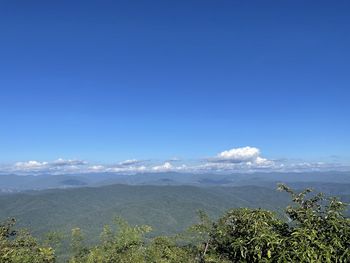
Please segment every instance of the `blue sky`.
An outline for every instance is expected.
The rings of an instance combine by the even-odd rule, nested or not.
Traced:
[[[350,105],[350,1],[194,1],[0,1],[0,163],[12,163],[32,160],[43,162],[64,158],[68,160],[85,160],[90,163],[112,163],[127,160],[165,160],[175,157],[188,160],[218,157],[222,151],[249,146],[259,149],[259,155],[270,160],[281,159],[350,164]]]

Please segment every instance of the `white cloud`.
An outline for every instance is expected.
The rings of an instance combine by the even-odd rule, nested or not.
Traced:
[[[110,167],[106,168],[106,171],[110,172],[123,173],[131,174],[135,173],[148,171],[146,166],[126,166],[124,167]]]
[[[94,166],[89,166],[88,169],[89,170],[97,172],[100,172],[105,170],[105,167],[101,165],[92,165]]]
[[[147,167],[145,166],[140,166],[135,168],[137,172],[143,172],[147,170]]]
[[[52,166],[72,166],[83,165],[87,164],[87,162],[82,160],[73,160],[67,159],[67,160],[60,158],[56,160],[51,163]]]
[[[81,160],[68,160],[60,158],[51,162],[45,161],[41,162],[41,161],[32,160],[23,162],[19,162],[15,163],[12,167],[8,167],[7,170],[16,172],[21,173],[37,173],[41,172],[41,173],[45,172],[52,173],[61,173],[78,172],[82,171],[82,167],[88,163]]]
[[[48,162],[43,162],[35,161],[31,160],[33,161],[21,162],[19,162],[15,163],[15,169],[22,170],[37,170],[45,168],[48,166]]]
[[[123,161],[119,163],[119,165],[124,166],[136,165],[141,163],[144,162],[136,159],[129,159],[124,161]]]
[[[221,168],[219,169],[241,169],[266,168],[271,167],[275,165],[274,161],[261,157],[261,153],[259,149],[255,147],[246,146],[246,147],[235,148],[221,152],[217,156],[213,158],[209,158],[207,162],[212,163],[221,164],[216,166]],[[206,165],[209,167],[216,167],[211,165]]]
[[[152,167],[152,170],[157,171],[168,171],[173,169],[174,168],[172,164],[169,162],[165,162],[164,164],[157,166]]]
[[[169,163],[174,162],[180,162],[181,160],[181,159],[177,157],[172,157],[174,158],[171,158],[167,160],[165,161],[167,162],[171,162]]]
[[[224,161],[226,160],[230,162],[238,163],[243,162],[254,161],[258,158],[260,154],[260,150],[259,149],[254,147],[246,146],[247,147],[235,148],[228,150],[222,152],[217,155],[218,160]]]
[[[271,160],[269,160],[265,158],[259,157],[259,156],[255,159],[255,163],[260,166],[271,166],[275,164],[275,162]]]

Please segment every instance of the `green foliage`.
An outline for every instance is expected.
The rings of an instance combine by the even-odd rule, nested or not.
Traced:
[[[181,262],[186,263],[197,262],[194,256],[195,254],[193,250],[189,247],[184,247],[177,245],[175,241],[170,238],[166,237],[156,237],[147,247],[146,254],[146,258],[145,262],[158,263],[174,263]]]
[[[130,263],[147,263],[151,262],[156,263],[175,263],[180,262],[187,263],[196,262],[190,250],[179,246],[172,240],[166,237],[156,237],[146,244],[145,239],[145,234],[151,231],[150,227],[145,225],[141,226],[131,226],[125,221],[116,217],[115,222],[117,230],[113,231],[111,226],[105,226],[101,235],[101,241],[99,245],[95,246],[88,250],[84,249],[83,242],[80,230],[75,229],[72,234],[73,236],[72,242],[73,256],[70,261],[72,263],[84,262],[95,263],[111,262]]]
[[[334,198],[325,199],[323,194],[310,195],[311,190],[307,189],[300,193],[296,193],[285,185],[280,185],[279,189],[290,194],[294,205],[286,207],[286,214],[290,220],[288,223],[284,222],[271,212],[258,209],[250,209],[244,208],[231,210],[218,220],[209,231],[209,255],[214,255],[226,258],[232,262],[350,262],[350,219],[344,216],[345,204]]]
[[[37,240],[30,235],[27,231],[22,230],[18,231],[13,229],[16,222],[13,218],[0,225],[0,262],[3,263],[50,263],[55,261],[55,257],[54,252],[52,248],[48,246],[42,246],[38,244]]]
[[[57,251],[61,250],[62,246],[62,243],[64,239],[64,234],[60,232],[54,231],[50,232],[49,232],[44,236],[43,245],[46,247],[50,247],[54,249],[57,254]]]
[[[287,227],[286,224],[277,219],[272,212],[256,209],[251,209],[243,208],[229,211],[228,213],[221,218],[214,225],[213,231],[211,233],[211,247],[216,253],[225,257],[234,262],[255,262],[270,261],[277,256],[280,245],[283,240],[283,235],[286,231]]]
[[[290,234],[285,240],[281,256],[284,260],[299,262],[350,262],[350,219],[344,216],[345,204],[334,197],[325,199],[322,193],[306,198],[306,196],[312,191],[308,189],[298,194],[294,192],[285,185],[280,185],[280,189],[286,191],[291,195],[294,205],[287,207],[286,212],[292,221]]]
[[[70,261],[71,262],[84,262],[86,254],[89,253],[89,249],[84,245],[84,238],[80,228],[73,228],[71,232],[71,251],[72,257]]]
[[[75,254],[73,258],[70,262],[119,262],[123,263],[130,262],[140,263],[144,257],[144,250],[143,237],[145,233],[149,232],[151,228],[147,226],[140,226],[132,227],[125,221],[116,217],[115,222],[118,228],[116,232],[112,231],[110,226],[105,226],[101,236],[101,243],[87,251],[82,245],[82,237],[79,230],[75,229],[72,234],[73,238],[72,245]]]

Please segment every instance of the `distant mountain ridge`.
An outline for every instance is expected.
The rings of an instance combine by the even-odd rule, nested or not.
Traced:
[[[341,172],[335,171],[333,172],[319,172],[297,173],[249,173],[245,174],[241,173],[231,174],[212,174],[178,173],[174,172],[158,173],[121,174],[113,173],[91,173],[51,175],[52,174],[30,175],[0,174],[0,192],[15,192],[31,190],[38,190],[58,188],[64,188],[88,186],[99,186],[116,184],[139,185],[178,185],[209,186],[232,186],[253,185],[269,187],[274,187],[278,182],[303,184],[312,185],[320,183],[350,184],[350,172]]]

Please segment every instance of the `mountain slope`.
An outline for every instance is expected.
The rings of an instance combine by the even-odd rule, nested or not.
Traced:
[[[0,198],[0,220],[9,217],[16,217],[20,226],[29,227],[35,234],[39,235],[50,230],[58,230],[67,233],[74,227],[81,227],[89,237],[97,237],[103,225],[111,222],[112,218],[117,215],[123,217],[133,224],[147,224],[153,226],[156,234],[171,234],[181,231],[196,221],[196,210],[201,209],[206,211],[212,216],[217,216],[231,207],[262,207],[275,210],[282,209],[288,200],[286,195],[267,188],[251,186],[237,187],[218,187],[202,188],[190,186],[141,186],[112,185],[103,187],[89,188],[61,189],[29,192],[2,196]]]

